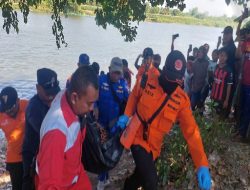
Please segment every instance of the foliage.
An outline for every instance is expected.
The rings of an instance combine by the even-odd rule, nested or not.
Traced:
[[[117,28],[120,32],[122,36],[124,36],[126,41],[132,41],[135,39],[137,32],[137,26],[140,21],[144,21],[146,17],[146,3],[148,3],[153,7],[162,6],[163,4],[169,7],[176,7],[182,11],[185,7],[184,0],[148,0],[150,1],[142,0],[88,0],[72,0],[79,5],[89,3],[95,3],[97,6],[95,10],[96,20],[97,25],[103,27],[104,29],[110,24]],[[61,21],[61,14],[67,15],[67,13],[70,8],[70,0],[52,0],[52,15],[51,17],[53,21],[52,31],[56,39],[56,43],[58,48],[63,44],[67,45],[64,39],[62,22]],[[8,34],[12,27],[18,34],[19,29],[18,26],[19,19],[18,21],[17,12],[13,8],[12,0],[0,0],[0,8],[2,8],[2,16],[4,20],[3,28],[4,28]],[[27,20],[31,5],[36,7],[43,2],[40,0],[19,0],[19,7],[24,19],[24,23],[27,23]]]
[[[250,20],[247,20],[243,27],[241,28],[250,28]]]
[[[170,183],[174,183],[176,188],[180,187],[187,177],[190,170],[194,172],[190,156],[188,151],[188,147],[183,137],[180,129],[178,125],[175,125],[173,128],[171,133],[166,137],[162,148],[162,152],[160,157],[157,162],[157,167],[159,178],[159,186],[164,186]],[[226,123],[217,116],[214,109],[215,103],[211,102],[208,105],[211,111],[211,115],[209,117],[203,117],[196,113],[195,114],[196,121],[200,129],[200,134],[201,134],[205,151],[208,154],[215,150],[220,151],[222,147],[221,141],[230,135],[230,130]]]
[[[105,30],[108,25],[112,25],[119,30],[121,34],[125,39],[125,41],[134,41],[137,34],[137,29],[139,22],[146,20],[146,14],[159,14],[166,15],[166,13],[172,16],[190,16],[181,12],[185,7],[184,0],[0,0],[0,7],[2,10],[2,15],[4,22],[3,27],[8,34],[12,27],[18,34],[19,30],[18,25],[19,21],[17,16],[17,12],[14,8],[13,2],[17,2],[25,23],[27,23],[30,10],[33,7],[37,7],[45,2],[51,6],[52,18],[53,21],[52,30],[55,36],[58,49],[62,44],[67,45],[64,39],[63,31],[63,27],[61,19],[61,15],[63,14],[67,16],[68,12],[78,12],[80,13],[85,10],[83,5],[89,4],[94,5],[94,11],[97,26],[102,26]],[[203,19],[208,15],[205,13],[199,13],[197,9],[193,9],[191,15],[192,16],[199,19]],[[240,4],[247,2],[249,0],[225,0],[226,3],[234,2]],[[169,10],[172,8],[175,7],[178,9]],[[153,20],[156,18],[151,18],[148,20]],[[89,13],[93,15],[93,12]]]
[[[170,135],[168,135],[165,139],[162,150],[161,155],[157,162],[157,167],[160,185],[163,186],[170,182],[175,182],[177,186],[183,179],[182,178],[184,177],[187,170],[186,166],[187,166],[188,153],[187,146],[182,135],[181,136],[181,131],[178,126],[177,124],[173,129]]]
[[[208,17],[208,13],[207,12],[203,13],[201,13],[199,12],[197,7],[194,8],[189,11],[189,13],[190,15],[196,18],[201,19],[205,19],[203,18]]]
[[[233,2],[240,5],[245,4],[250,0],[225,0],[225,1],[227,4],[228,6],[230,3],[234,3]]]
[[[197,8],[192,9],[188,12],[182,12],[176,9],[171,9],[162,7],[157,9],[153,8],[147,6],[146,11],[146,16],[147,16],[146,20],[154,22],[155,22],[178,23],[196,25],[214,26],[217,27],[224,27],[228,25],[232,26],[236,24],[233,22],[233,18],[229,18],[225,16],[217,17],[208,16],[208,14],[206,13],[200,13]]]

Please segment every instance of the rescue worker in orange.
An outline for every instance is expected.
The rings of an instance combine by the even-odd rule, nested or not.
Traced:
[[[132,153],[136,166],[134,173],[130,177],[126,179],[124,187],[125,190],[136,190],[137,188],[142,186],[144,190],[157,190],[157,172],[154,162],[159,157],[164,135],[168,134],[176,120],[180,121],[180,126],[185,139],[188,145],[190,153],[194,162],[197,172],[198,181],[200,189],[209,190],[211,187],[211,177],[210,177],[208,160],[204,151],[199,129],[192,114],[189,97],[182,89],[184,75],[186,67],[186,61],[183,54],[181,52],[174,50],[167,57],[162,73],[159,75],[152,73],[148,75],[148,79],[144,89],[141,88],[140,81],[137,81],[135,86],[130,96],[126,107],[125,114],[120,117],[117,123],[122,129],[126,128],[121,137],[121,142],[127,149],[131,148]],[[133,118],[130,121],[128,125],[129,118]]]
[[[137,67],[138,65],[138,60],[139,56],[137,59],[135,65],[138,70],[138,72],[136,76],[137,81],[140,81],[140,86],[143,90],[145,87],[148,79],[148,75],[159,75],[160,73],[159,66],[161,61],[158,56],[157,58],[157,54],[155,55],[153,54],[153,50],[152,49],[148,47],[149,48],[145,48],[143,52],[143,55],[140,55],[144,58],[143,59],[141,66]]]
[[[148,71],[149,71],[150,69],[152,73],[154,71],[158,72],[155,70],[151,70],[152,66],[153,67],[154,67],[153,60],[153,56],[154,56],[152,48],[148,47],[146,48],[145,48],[142,55],[139,55],[137,59],[136,58],[135,66],[138,71],[137,76],[136,74],[136,79],[138,79],[142,77],[143,77],[143,78],[147,76]],[[142,63],[139,67],[138,62],[140,57],[143,57]]]
[[[22,188],[23,169],[22,158],[22,153],[21,155],[24,134],[25,124],[25,111],[28,101],[26,100],[19,100],[17,92],[13,87],[5,87],[0,94],[0,127],[3,131],[7,140],[6,164],[6,170],[8,170],[10,175],[12,187],[13,190],[21,190]]]

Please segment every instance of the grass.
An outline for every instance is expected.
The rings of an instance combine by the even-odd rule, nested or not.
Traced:
[[[235,24],[232,20],[228,19],[214,18],[207,17],[209,18],[199,19],[194,17],[188,16],[173,16],[169,15],[153,14],[147,14],[147,18],[146,20],[151,22],[168,23],[177,23],[189,25],[202,25],[206,26],[223,27],[229,25],[233,25]]]
[[[189,172],[194,173],[193,163],[190,157],[187,145],[184,139],[181,131],[179,126],[175,125],[170,135],[166,137],[162,147],[162,151],[160,156],[157,162],[157,167],[159,179],[159,185],[164,187],[165,185],[173,183],[176,188],[181,188],[181,187],[185,181],[189,181],[190,176],[188,174]],[[209,102],[208,105],[211,113],[205,117],[200,116],[197,112],[194,113],[197,124],[198,124],[204,147],[207,156],[215,150],[219,152],[224,151],[224,141],[230,137],[231,131],[230,123],[228,123],[215,114],[214,106],[214,102]]]

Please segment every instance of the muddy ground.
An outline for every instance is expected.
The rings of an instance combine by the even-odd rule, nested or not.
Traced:
[[[214,184],[214,190],[250,190],[250,145],[248,144],[239,143],[229,140],[223,143],[224,149],[220,152],[213,152],[209,155],[208,155],[210,163],[211,168],[211,172]],[[119,163],[115,169],[110,172],[110,178],[111,184],[105,189],[112,190],[118,190],[122,189],[125,178],[133,172],[134,166],[133,160],[131,155],[129,151],[125,151]],[[5,166],[4,162],[5,158],[5,151],[6,143],[2,138],[0,141],[0,190],[11,190],[10,180],[7,172],[5,172]],[[193,171],[188,172],[189,178],[188,176],[189,181],[184,181],[182,189],[191,189],[189,190],[197,189],[196,184],[196,180]],[[91,181],[93,185],[93,189],[95,189],[97,182],[97,176],[93,174],[89,174]],[[160,189],[172,190],[176,190],[173,186],[170,185],[168,186]]]

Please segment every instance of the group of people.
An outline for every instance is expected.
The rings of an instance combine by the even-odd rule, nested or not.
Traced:
[[[173,44],[171,51],[168,55],[162,69],[160,69],[161,56],[154,53],[152,48],[145,48],[141,55],[136,59],[135,64],[137,71],[135,84],[132,89],[131,83],[134,73],[129,69],[127,60],[115,57],[111,60],[108,73],[99,73],[100,67],[96,62],[90,64],[89,57],[86,53],[79,56],[78,67],[68,80],[65,89],[61,91],[57,77],[57,73],[49,68],[42,68],[37,70],[37,93],[28,101],[19,98],[16,89],[10,86],[3,88],[0,94],[0,127],[4,132],[8,143],[6,155],[6,169],[9,171],[13,190],[28,190],[32,189],[45,190],[53,189],[62,190],[91,190],[92,186],[81,159],[82,155],[82,150],[87,128],[85,120],[89,113],[94,117],[109,134],[118,131],[123,131],[119,142],[127,149],[130,149],[135,162],[135,172],[125,180],[124,190],[135,190],[141,186],[145,190],[152,190],[157,189],[157,173],[155,162],[160,154],[164,136],[169,133],[174,123],[178,122],[186,141],[197,172],[197,178],[200,189],[208,190],[212,187],[208,161],[204,150],[200,133],[192,112],[198,108],[202,114],[205,101],[208,96],[217,103],[216,108],[217,113],[227,117],[230,112],[235,91],[237,84],[241,83],[242,93],[242,103],[240,109],[239,136],[244,139],[247,134],[250,116],[249,112],[250,100],[250,63],[249,59],[250,49],[248,33],[237,49],[234,44],[232,27],[228,26],[223,30],[223,47],[219,49],[220,43],[212,53],[212,60],[208,58],[209,45],[205,44],[198,48],[193,49],[193,56],[189,55],[193,48],[189,48],[187,58],[179,51],[175,50]],[[109,170],[99,174],[98,179],[97,190],[103,190],[109,183]],[[241,56],[242,69],[238,69],[237,54]],[[142,64],[138,63],[142,57]],[[115,125],[110,126],[115,120]],[[237,79],[241,76],[241,81]]]
[[[249,42],[250,38],[250,28],[245,28],[241,29],[241,23],[247,17],[243,14],[240,19],[236,33],[238,44],[236,48],[233,38],[233,28],[230,26],[225,27],[223,31],[222,46],[220,49],[221,41],[221,37],[218,38],[217,48],[212,51],[211,60],[208,55],[209,47],[208,43],[197,48],[193,48],[193,55],[190,56],[192,49],[189,49],[187,55],[187,69],[185,74],[184,89],[189,96],[190,97],[192,110],[197,110],[202,116],[205,109],[205,102],[208,97],[214,102],[214,106],[216,113],[224,119],[229,117],[230,113],[236,120],[234,140],[244,142],[248,142],[247,135],[248,137],[248,131],[250,120],[250,111],[249,107],[250,103],[250,90],[249,92],[250,84],[250,62],[249,60],[250,46]]]

